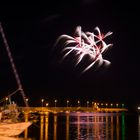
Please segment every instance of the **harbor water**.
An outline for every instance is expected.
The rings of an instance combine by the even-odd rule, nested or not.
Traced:
[[[136,113],[129,113],[125,112],[115,113],[88,113],[76,112],[72,113],[66,112],[67,113],[63,113],[43,114],[38,116],[37,122],[34,122],[33,125],[28,128],[25,132],[20,135],[18,139],[20,138],[23,140],[140,140],[140,116]]]

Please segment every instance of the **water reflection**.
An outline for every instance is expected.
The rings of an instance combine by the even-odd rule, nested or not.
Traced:
[[[70,137],[71,139],[80,140],[91,140],[89,139],[99,140],[103,139],[112,140],[114,139],[119,140],[120,138],[120,114],[118,113],[95,113],[91,114],[87,113],[77,113],[77,121],[76,118],[75,120],[76,114],[71,114],[70,129]],[[125,123],[124,121],[124,117],[123,115],[122,122],[123,127],[122,131],[123,131],[122,137],[123,137],[125,129],[124,128]],[[77,130],[77,134],[76,132]]]
[[[36,136],[34,136],[35,140],[84,140],[125,140],[125,113],[83,113],[79,112],[73,113],[68,112],[64,113],[57,113],[51,114],[51,115],[47,113],[45,114],[40,114],[40,119],[39,123],[40,125],[39,134],[39,138],[36,138]],[[27,139],[28,135],[28,131],[27,129],[24,133],[24,138]],[[140,116],[139,118],[139,130],[140,128]]]
[[[40,117],[40,140],[43,140],[44,130],[44,115],[41,114]]]
[[[45,140],[48,140],[48,130],[49,118],[49,114],[46,114],[45,117]]]
[[[110,127],[111,131],[111,140],[113,140],[114,127],[113,122],[113,114],[111,117],[111,125],[110,123],[111,129]]]
[[[122,130],[122,140],[125,140],[125,115],[123,111],[122,113],[122,128],[121,126]]]
[[[138,120],[138,137],[140,140],[140,115],[139,113]]]
[[[116,120],[116,139],[119,140],[119,117],[117,113]]]
[[[66,140],[69,140],[69,113],[70,112],[66,113]]]
[[[57,140],[57,114],[55,112],[54,117],[54,139],[52,140]]]

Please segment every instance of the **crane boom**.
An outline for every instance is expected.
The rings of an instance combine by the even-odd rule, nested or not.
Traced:
[[[13,72],[18,86],[18,90],[19,89],[22,96],[25,104],[27,108],[29,106],[27,100],[26,102],[26,98],[24,90],[23,90],[22,86],[18,73],[15,65],[14,62],[10,49],[6,38],[5,35],[1,22],[0,25],[0,30],[4,44],[6,50],[10,61]]]

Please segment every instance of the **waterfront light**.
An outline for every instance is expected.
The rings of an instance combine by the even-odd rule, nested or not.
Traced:
[[[80,101],[78,99],[77,104],[78,102],[78,108],[80,105]]]
[[[112,102],[111,104],[111,108],[113,106]]]
[[[49,103],[46,103],[46,107],[50,106],[49,105]]]
[[[140,106],[139,105],[138,110],[140,110]]]
[[[55,102],[55,108],[57,103],[57,102],[56,98],[54,102]]]
[[[122,104],[122,107],[124,107],[124,104]]]
[[[67,108],[69,105],[69,100],[67,100]]]
[[[6,104],[7,104],[8,98],[7,96],[5,99],[6,100]]]
[[[116,107],[120,106],[118,105],[120,104],[116,104]]]
[[[87,101],[87,107],[89,107],[89,101]]]
[[[43,108],[44,99],[41,99],[41,104]]]

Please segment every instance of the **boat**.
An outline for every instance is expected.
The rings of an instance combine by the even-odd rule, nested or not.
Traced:
[[[11,123],[3,122],[5,123],[0,123],[0,136],[4,136],[9,137],[19,136],[23,131],[24,133],[24,129],[25,130],[33,123],[29,122],[14,122],[16,123],[9,122]]]
[[[0,136],[0,140],[24,140],[21,138],[9,137],[4,136]]]
[[[32,123],[33,122],[28,121],[26,122],[22,121],[20,117],[19,118],[20,112],[18,111],[17,104],[15,102],[11,102],[10,100],[10,96],[9,98],[10,104],[9,101],[7,105],[7,99],[6,101],[6,105],[5,102],[3,107],[1,107],[0,118],[0,136],[4,136],[11,137],[20,135],[23,131],[27,129]]]

